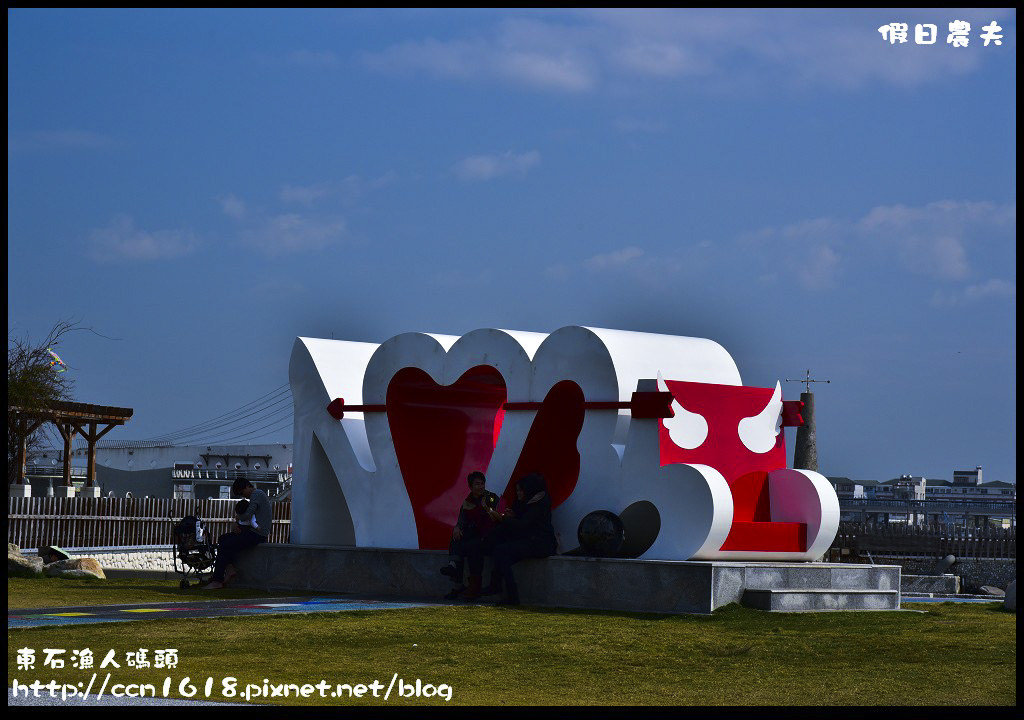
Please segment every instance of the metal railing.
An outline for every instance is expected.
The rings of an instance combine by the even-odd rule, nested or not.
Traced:
[[[63,465],[59,464],[55,466],[45,465],[26,465],[26,477],[37,477],[41,478],[46,477],[50,477],[63,478]],[[73,466],[70,468],[72,478],[79,478],[84,479],[87,474],[87,468],[80,466]]]
[[[871,498],[840,498],[840,506],[842,510],[865,510],[889,508],[896,508],[895,512],[913,510],[923,513],[960,512],[1003,514],[1010,515],[1015,514],[1015,500],[982,502],[974,501],[956,501],[944,499],[927,499],[923,500]]]
[[[214,541],[233,527],[233,511],[236,500],[203,500],[160,498],[105,498],[9,497],[8,540],[24,549],[48,545],[67,547],[125,547],[167,545],[172,543],[172,527],[185,516],[194,515],[202,519]],[[272,502],[272,525],[269,542],[286,543],[290,537],[290,501]]]
[[[172,475],[173,479],[185,482],[193,479],[200,480],[234,480],[240,478],[254,481],[290,483],[292,476],[285,471],[277,470],[255,470],[199,469],[188,471],[190,473],[187,477],[183,475],[178,476],[172,468],[166,468],[167,472]],[[63,465],[59,464],[55,466],[35,464],[26,465],[26,476],[40,478],[63,477]],[[71,466],[71,474],[73,478],[84,478],[87,472],[87,468],[80,466]]]
[[[951,554],[959,558],[997,558],[1016,559],[1015,528],[975,527],[968,528],[954,525],[942,525],[920,526],[900,524],[884,524],[880,525],[841,522],[839,529],[828,555],[854,561],[861,558],[885,556],[910,557],[942,557]]]

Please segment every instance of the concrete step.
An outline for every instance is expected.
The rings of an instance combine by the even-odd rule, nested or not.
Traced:
[[[787,589],[756,589],[746,588],[743,592],[741,603],[745,606],[766,611],[785,612],[842,610],[898,610],[900,606],[900,594],[898,590],[817,588]]]
[[[900,591],[900,566],[885,566],[815,563],[766,564],[748,563],[744,570],[742,583],[745,588],[783,590],[857,590]]]
[[[944,594],[955,595],[961,592],[961,577],[951,574],[947,574],[935,576],[929,576],[901,574],[901,583],[900,588],[904,595],[909,593],[924,594]]]

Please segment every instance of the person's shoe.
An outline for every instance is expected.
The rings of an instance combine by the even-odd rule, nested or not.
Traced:
[[[224,583],[213,580],[200,588],[202,590],[215,590],[224,588]]]
[[[442,599],[449,600],[454,600],[459,599],[460,595],[466,590],[466,586],[461,586],[454,588],[447,594]]]
[[[440,573],[454,580],[461,580],[460,575],[461,575],[460,568],[457,567],[455,563],[450,563],[440,569]]]
[[[501,593],[501,587],[491,584],[481,589],[479,594],[482,596],[496,595]]]

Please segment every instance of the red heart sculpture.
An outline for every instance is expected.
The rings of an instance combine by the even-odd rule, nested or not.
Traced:
[[[386,406],[395,452],[414,513],[420,549],[447,549],[462,500],[468,492],[467,475],[475,469],[486,473],[501,429],[507,388],[501,374],[491,366],[477,366],[464,373],[454,384],[439,386],[424,370],[406,367],[395,374],[387,389]],[[575,443],[584,421],[583,393],[575,382],[564,381],[554,386],[538,410],[512,476],[513,480],[535,471],[545,476],[554,507],[567,499],[578,479],[580,459]],[[506,502],[515,498],[514,482],[510,482],[505,494]]]
[[[511,478],[516,480],[530,473],[538,473],[544,476],[554,509],[566,500],[574,489],[578,479],[580,467],[580,456],[576,446],[576,441],[582,428],[585,416],[584,395],[581,388],[573,381],[562,381],[553,386],[546,396],[534,419]],[[510,482],[502,498],[509,504],[516,499],[515,484]]]
[[[486,471],[500,430],[501,416],[500,410],[506,399],[506,387],[501,374],[490,366],[479,366],[470,369],[450,386],[439,386],[423,369],[405,368],[396,373],[389,384],[386,397],[387,415],[401,472],[413,508],[420,549],[447,549],[459,508],[468,491],[466,476],[474,470]]]

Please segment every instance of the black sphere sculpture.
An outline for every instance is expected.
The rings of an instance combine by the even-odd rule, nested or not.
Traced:
[[[580,522],[577,533],[580,546],[581,554],[598,557],[616,557],[625,541],[624,525],[619,516],[609,511],[599,510],[587,514]]]

